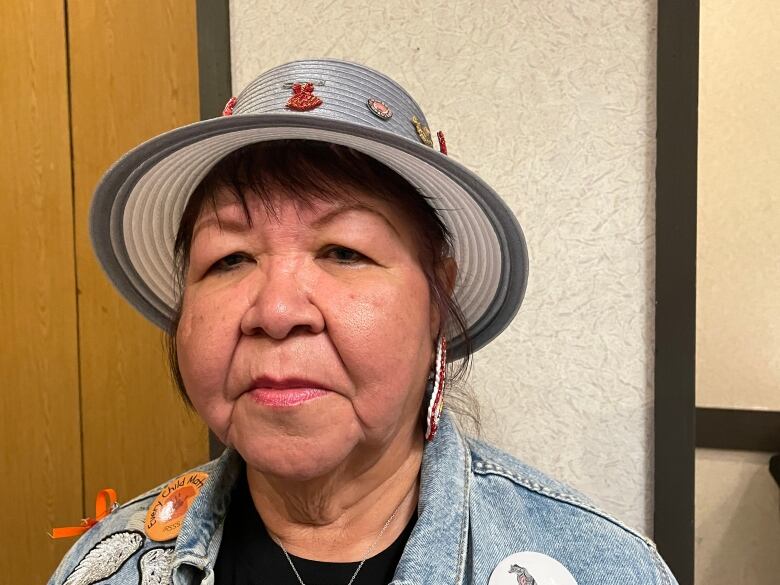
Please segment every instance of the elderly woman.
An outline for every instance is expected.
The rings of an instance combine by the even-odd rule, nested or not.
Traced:
[[[224,116],[171,131],[134,149],[109,170],[96,192],[91,215],[91,232],[97,255],[112,281],[131,304],[170,334],[171,366],[183,395],[227,448],[220,458],[113,509],[75,544],[49,583],[56,584],[355,584],[673,584],[674,580],[651,542],[599,511],[578,494],[490,446],[464,436],[444,403],[452,397],[451,377],[463,373],[471,353],[486,345],[511,321],[521,303],[527,276],[527,254],[520,226],[500,198],[478,177],[448,157],[442,133],[436,150],[421,109],[399,85],[376,71],[349,62],[325,60],[288,63],[261,75],[226,106]]]

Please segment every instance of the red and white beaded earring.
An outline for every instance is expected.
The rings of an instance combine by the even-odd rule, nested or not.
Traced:
[[[429,441],[433,439],[439,426],[439,422],[444,402],[444,393],[446,382],[446,348],[447,344],[445,336],[442,333],[437,340],[434,365],[426,387],[426,395],[428,402],[426,421],[425,439]]]

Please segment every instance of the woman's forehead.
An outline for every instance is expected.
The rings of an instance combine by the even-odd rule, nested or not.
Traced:
[[[233,189],[224,186],[216,191],[210,203],[203,205],[193,230],[193,237],[206,226],[213,226],[221,230],[244,231],[258,224],[269,222],[278,222],[293,216],[301,224],[314,229],[323,228],[348,214],[361,214],[378,219],[398,235],[413,229],[405,213],[400,213],[397,205],[392,205],[386,199],[359,189],[345,183],[342,188],[326,193],[309,191],[293,193],[285,189],[275,189],[264,195],[251,193],[238,196]]]

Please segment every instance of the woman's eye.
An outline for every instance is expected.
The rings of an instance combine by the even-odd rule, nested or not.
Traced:
[[[238,253],[234,253],[225,256],[213,264],[210,270],[215,271],[228,271],[248,260],[246,255]]]
[[[343,264],[354,264],[367,258],[365,256],[349,248],[338,246],[333,246],[325,251],[324,256],[337,262]]]

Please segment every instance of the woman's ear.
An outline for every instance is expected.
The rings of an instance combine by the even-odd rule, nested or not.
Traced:
[[[446,291],[448,295],[452,295],[455,285],[457,277],[458,269],[457,263],[453,257],[445,257],[443,260],[439,268],[442,272],[441,277],[441,281],[445,283],[447,289]]]
[[[442,311],[446,310],[446,304],[444,301],[452,295],[456,283],[458,268],[457,263],[453,257],[444,257],[438,264],[435,269],[435,277],[437,285],[443,285],[443,290],[438,290],[438,293],[434,295],[431,316],[431,338],[435,340],[441,331]]]

